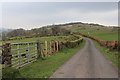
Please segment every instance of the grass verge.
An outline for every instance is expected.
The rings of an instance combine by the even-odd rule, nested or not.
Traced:
[[[119,67],[120,63],[120,60],[118,58],[118,51],[109,51],[108,48],[100,46],[99,43],[98,43],[94,41],[94,42],[96,46],[100,51],[102,54],[103,52],[103,54],[107,59],[111,61],[114,66],[120,70],[120,65]]]
[[[52,56],[48,57],[47,58],[43,60],[39,59],[35,62],[31,64],[27,65],[19,70],[20,74],[18,77],[27,78],[47,78],[51,76],[58,67],[59,67],[66,61],[71,57],[84,46],[85,42],[83,41],[78,47],[72,48],[66,48]]]

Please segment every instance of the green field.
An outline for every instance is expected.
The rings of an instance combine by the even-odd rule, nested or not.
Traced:
[[[39,59],[35,62],[31,64],[25,66],[19,70],[17,70],[18,75],[14,77],[31,78],[47,78],[52,75],[55,70],[71,57],[78,51],[83,47],[85,42],[84,42],[82,43],[77,47],[73,48],[66,48],[51,56],[45,57],[41,59]],[[98,38],[96,39],[105,40],[118,40],[118,31],[119,30],[105,27],[80,27],[76,26],[78,27],[74,27],[67,29],[70,30],[72,32],[77,32],[94,37]],[[26,38],[14,40],[2,41],[1,40],[0,44],[10,43],[14,43],[31,42],[36,42],[38,39],[42,44],[43,42],[42,47],[43,51],[45,47],[45,45],[44,44],[46,40],[48,43],[47,42],[48,46],[48,50],[50,46],[49,45],[50,41],[72,41],[78,39],[72,35],[68,35],[70,36],[56,36],[40,37]],[[101,47],[98,43],[95,42],[96,47],[102,52],[107,59],[111,60],[112,63],[117,67],[119,63],[118,62],[118,55],[117,51],[110,51],[106,48],[105,47]],[[13,46],[12,49],[14,48],[18,48],[15,46]],[[21,48],[25,47],[27,46],[21,46]],[[18,52],[11,52],[15,54]],[[120,70],[120,67],[118,67],[119,68]],[[31,50],[32,52],[32,49]]]
[[[3,45],[5,43],[18,43],[21,42],[19,43],[26,42],[33,42],[38,40],[42,41],[41,42],[54,40],[55,41],[59,41],[72,40],[77,39],[73,36],[71,35],[69,36],[55,36],[41,37],[37,37],[29,38],[25,38],[18,40],[20,39],[14,40],[12,40],[2,41]]]
[[[87,35],[95,37],[102,40],[118,40],[118,29],[111,28],[105,27],[75,27],[68,29],[71,30],[73,32],[77,32]]]
[[[12,40],[2,41],[2,44],[9,43],[13,44],[11,43],[17,43],[30,42],[37,42],[37,39],[41,44],[42,42],[41,46],[44,51],[45,47],[45,41],[47,41],[47,45],[49,46],[47,46],[49,50],[50,46],[50,42],[53,41],[63,41],[61,42],[68,41],[72,41],[77,39],[79,39],[73,36],[74,35],[70,35],[68,36],[55,36],[41,37],[37,37],[29,38],[25,38],[18,40],[20,39],[14,40]],[[19,45],[20,49],[22,48],[26,48],[22,50],[21,49],[21,53],[26,51],[28,45]],[[33,44],[29,46],[32,47],[30,50],[30,52],[34,52],[34,49],[31,49],[34,48],[35,44]],[[13,45],[12,44],[11,49],[17,49],[17,46],[18,45]],[[17,54],[17,50],[16,51],[12,51],[12,54]]]

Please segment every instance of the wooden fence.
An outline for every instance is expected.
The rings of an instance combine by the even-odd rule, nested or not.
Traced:
[[[18,68],[22,67],[27,64],[31,63],[35,61],[39,58],[50,56],[56,53],[66,47],[67,48],[72,48],[77,46],[81,43],[83,39],[81,38],[78,39],[73,41],[64,41],[66,42],[59,41],[55,41],[53,40],[49,42],[47,41],[43,42],[45,43],[40,43],[40,41],[32,42],[15,43],[7,43],[2,46],[2,64],[5,66],[3,66],[4,68],[9,67],[13,67]]]

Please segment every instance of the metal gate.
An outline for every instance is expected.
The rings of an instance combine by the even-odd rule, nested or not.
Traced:
[[[26,42],[22,43],[12,43],[11,46],[11,52],[12,56],[11,63],[12,67],[20,68],[21,67],[34,61],[36,61],[37,57],[37,43],[35,42]]]

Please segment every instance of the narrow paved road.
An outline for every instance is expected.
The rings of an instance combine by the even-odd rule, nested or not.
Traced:
[[[96,48],[93,42],[91,42],[93,41],[87,38],[85,38],[86,43],[84,48],[82,49],[77,53],[70,59],[66,62],[60,67],[55,72],[50,78],[118,78],[118,72],[116,68],[111,64],[111,62],[106,59]]]

